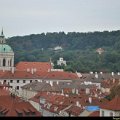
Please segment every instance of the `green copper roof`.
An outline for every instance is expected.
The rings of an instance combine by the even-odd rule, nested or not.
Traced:
[[[4,44],[0,44],[0,52],[13,52],[12,48],[8,45]]]

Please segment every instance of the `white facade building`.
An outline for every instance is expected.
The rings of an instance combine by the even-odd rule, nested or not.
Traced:
[[[61,65],[59,66],[64,65],[66,66],[67,65],[65,60],[61,57],[60,57],[58,61],[57,59],[57,65]]]

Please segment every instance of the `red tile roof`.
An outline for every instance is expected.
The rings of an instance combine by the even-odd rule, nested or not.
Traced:
[[[46,72],[52,68],[51,64],[49,63],[51,62],[19,62],[16,66],[16,70],[21,71],[27,71],[28,67],[29,69],[36,68],[37,71],[46,71]]]
[[[33,75],[31,72],[23,71],[16,71],[13,73],[10,72],[12,71],[3,71],[5,72],[1,71],[0,72],[0,78],[7,79],[7,78],[12,79],[16,78],[21,79],[19,78],[23,79],[22,78],[26,79],[24,78],[28,79],[26,78],[33,79],[38,79],[36,78],[43,79],[53,79],[64,80],[68,80],[66,79],[70,80],[74,80],[79,79],[76,73],[65,72],[63,71],[64,72],[58,71],[53,71],[47,72],[43,71],[45,72],[41,71],[42,72],[38,71],[36,71]]]
[[[0,96],[9,95],[10,93],[9,89],[9,85],[5,84],[6,83],[2,84],[0,82]]]
[[[0,96],[9,95],[10,93],[8,89],[6,91],[6,88],[2,89],[4,88],[1,89],[0,87]]]
[[[99,111],[95,111],[93,112],[88,116],[91,117],[99,117],[100,116],[100,112]]]
[[[17,96],[14,98],[9,95],[5,96],[0,96],[0,113],[3,113],[3,109],[4,111],[4,115],[7,116],[18,116],[18,114],[22,113],[22,116],[41,116],[40,112],[39,112],[28,102],[26,102],[22,100],[18,97]],[[26,112],[29,112],[29,115],[27,115],[28,113]]]
[[[68,109],[65,111],[69,113],[72,115],[76,116],[80,115],[81,112],[83,112],[83,109],[80,107],[73,105]]]
[[[116,97],[112,99],[112,100],[105,104],[100,107],[103,109],[105,109],[117,111],[119,110],[120,112],[120,97],[118,96],[116,96]]]
[[[59,79],[58,78],[62,80],[68,79],[72,80],[76,79],[80,79],[79,78],[76,73],[65,72],[63,71],[64,72],[60,71],[53,71],[49,72],[49,74],[45,77],[48,79],[57,79],[55,78]]]
[[[116,85],[118,85],[119,81],[120,80],[116,80],[112,79],[114,80],[103,80],[101,83],[101,87],[106,88],[111,88],[115,86]]]

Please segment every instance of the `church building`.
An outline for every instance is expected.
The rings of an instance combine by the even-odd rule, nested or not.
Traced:
[[[14,70],[14,53],[12,49],[9,45],[6,44],[6,41],[3,33],[3,29],[0,36],[0,70],[4,70],[2,71],[7,70],[9,71]]]

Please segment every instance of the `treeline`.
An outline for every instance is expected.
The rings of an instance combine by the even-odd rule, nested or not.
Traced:
[[[76,70],[81,72],[98,71],[104,71],[108,72],[109,71],[113,71],[117,72],[120,71],[120,31],[118,30],[119,31],[114,31],[108,32],[110,31],[98,32],[90,32],[86,33],[72,32],[68,32],[67,34],[63,32],[45,33],[37,34],[33,34],[25,36],[18,36],[12,37],[8,39],[8,44],[12,47],[15,52],[15,61],[16,63],[20,61],[49,61],[50,57],[52,60],[55,64],[56,69],[61,67],[59,66],[56,65],[56,61],[59,57],[63,57],[67,62],[67,66],[62,66],[65,70],[69,71],[73,71],[75,72]],[[99,55],[96,51],[97,48],[101,48],[105,50],[103,54]],[[60,46],[64,49],[61,51],[55,51],[53,50],[56,46]]]

